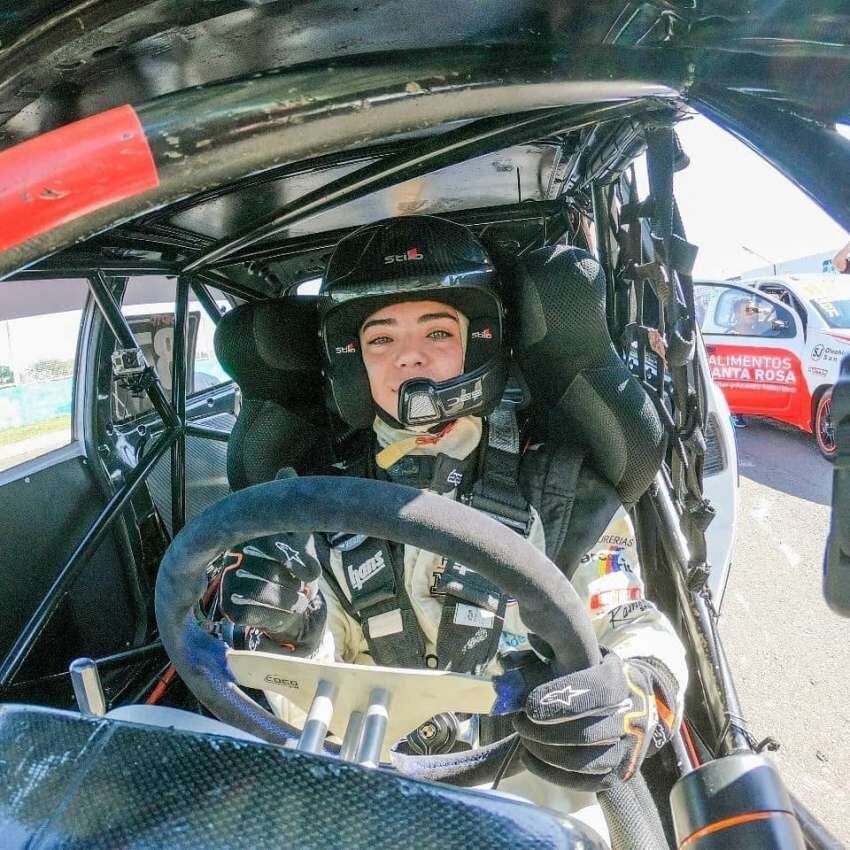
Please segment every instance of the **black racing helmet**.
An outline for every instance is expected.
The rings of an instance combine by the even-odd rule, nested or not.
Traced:
[[[431,300],[449,304],[464,314],[469,322],[463,374],[453,379],[437,382],[423,378],[410,379],[400,386],[397,424],[405,426],[435,426],[465,415],[487,416],[501,400],[507,376],[507,358],[503,341],[503,311],[500,278],[488,253],[470,230],[453,222],[433,216],[408,216],[383,220],[359,228],[337,244],[330,259],[320,292],[319,321],[329,407],[352,427],[369,427],[376,412],[360,350],[359,331],[367,317],[385,305],[402,301]]]

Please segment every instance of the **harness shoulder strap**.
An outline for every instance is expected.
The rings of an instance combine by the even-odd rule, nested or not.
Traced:
[[[445,565],[444,572],[436,574],[431,594],[444,596],[436,648],[439,666],[457,672],[479,672],[496,656],[502,632],[508,598],[497,586],[464,565],[452,562]],[[513,406],[502,404],[488,420],[487,438],[478,479],[469,491],[461,497],[464,502],[480,510],[524,536],[530,533],[533,515],[529,504],[522,494],[519,485],[520,442],[518,426]]]
[[[361,625],[370,653],[377,664],[396,667],[421,668],[426,660],[424,638],[404,586],[403,558],[395,555],[391,544],[364,535],[341,533],[332,535],[316,534],[316,546],[325,579],[348,615]],[[370,478],[375,474],[372,439],[370,435],[356,441],[351,452],[332,466],[331,474]]]
[[[528,502],[519,488],[519,468],[521,457],[519,428],[513,407],[503,404],[487,419],[487,439],[480,476],[469,492],[462,498],[464,502],[496,519],[524,536],[529,535],[533,516]]]

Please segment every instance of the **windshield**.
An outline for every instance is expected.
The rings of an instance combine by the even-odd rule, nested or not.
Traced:
[[[820,314],[831,328],[850,329],[850,299],[813,298],[812,302]]]

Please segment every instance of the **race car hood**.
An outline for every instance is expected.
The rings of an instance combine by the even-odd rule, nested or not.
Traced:
[[[139,103],[183,88],[286,66],[379,51],[406,53],[415,49],[502,44],[524,45],[535,52],[545,45],[616,48],[599,56],[599,63],[616,65],[618,53],[639,51],[668,58],[673,65],[688,61],[692,85],[721,86],[774,102],[780,100],[804,113],[829,120],[850,120],[850,7],[839,0],[795,0],[778,4],[773,0],[661,0],[630,4],[619,0],[489,0],[485,3],[450,0],[367,0],[353,5],[342,0],[205,0],[80,0],[60,5],[51,0],[0,0],[0,149],[114,105]]]

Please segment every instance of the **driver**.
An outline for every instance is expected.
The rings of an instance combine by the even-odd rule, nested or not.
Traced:
[[[669,621],[645,595],[631,521],[616,499],[581,500],[583,515],[571,520],[591,528],[590,551],[571,553],[566,530],[578,488],[555,448],[526,440],[521,451],[514,412],[501,403],[508,369],[502,337],[502,283],[487,253],[467,228],[435,217],[409,216],[365,226],[341,241],[333,252],[321,290],[320,327],[329,409],[362,434],[361,448],[336,467],[339,474],[367,476],[431,490],[478,507],[525,535],[563,570],[585,602],[605,657],[599,666],[556,678],[540,658],[547,649],[527,633],[515,602],[467,568],[420,549],[352,535],[282,535],[253,541],[228,555],[220,586],[220,605],[224,616],[248,629],[247,646],[351,663],[428,667],[495,676],[509,668],[522,669],[533,686],[510,720],[521,738],[521,765],[561,790],[521,772],[500,785],[538,803],[565,810],[564,788],[572,789],[565,809],[574,812],[595,801],[591,794],[634,774],[647,754],[661,747],[680,721],[687,673],[684,649]],[[444,752],[461,745],[449,734],[436,735],[434,725],[414,731],[399,747],[415,754]],[[513,731],[506,719],[481,718],[481,736],[503,737]],[[614,489],[593,474],[599,488]]]
[[[761,335],[763,327],[759,320],[759,308],[754,298],[745,295],[736,301],[733,308],[732,322],[726,331],[727,334],[735,335],[754,336]]]

